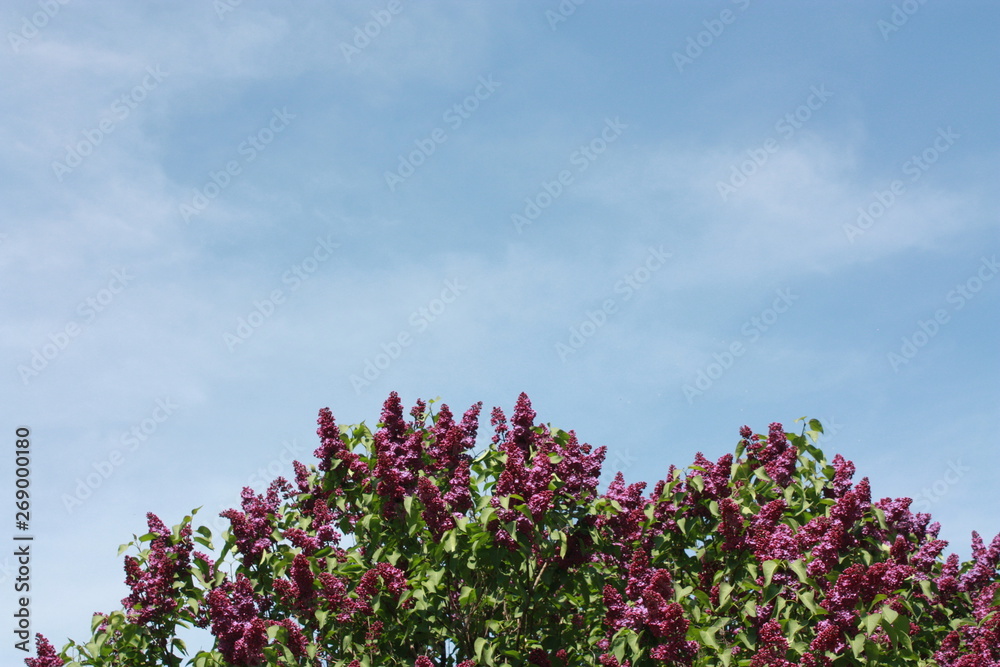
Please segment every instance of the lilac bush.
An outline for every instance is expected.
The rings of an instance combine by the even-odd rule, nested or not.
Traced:
[[[815,444],[823,427],[813,419],[796,435],[774,422],[762,436],[743,426],[735,451],[712,461],[699,451],[686,471],[671,466],[647,494],[645,482],[627,484],[620,472],[602,494],[597,487],[606,450],[579,443],[574,433],[539,424],[526,394],[519,397],[510,418],[494,407],[490,444],[476,453],[481,404],[473,405],[458,421],[448,407],[418,401],[407,417],[395,392],[386,400],[375,432],[363,424],[341,428],[328,408],[320,411],[315,465],[294,462],[295,480],[278,479],[260,493],[244,488],[240,508],[221,513],[230,521],[215,561],[212,533],[189,516],[171,530],[149,513],[147,533],[122,546],[139,552],[125,557],[125,582],[131,591],[118,611],[94,616],[92,640],[57,650],[40,634],[29,667],[138,665],[251,666],[259,665],[469,667],[475,665],[632,667],[910,665],[1000,667],[1000,535],[988,545],[973,532],[971,562],[948,555],[929,514],[910,513],[908,498],[872,500],[868,478],[854,482],[855,466],[838,454],[829,463]],[[211,649],[190,655],[176,632],[185,626],[206,628],[215,640]]]

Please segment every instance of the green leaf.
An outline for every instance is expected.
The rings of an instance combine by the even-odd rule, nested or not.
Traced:
[[[809,579],[806,564],[801,558],[788,562],[790,568],[797,576],[801,583],[807,583]]]
[[[483,652],[484,648],[489,644],[488,640],[480,637],[475,640],[474,645],[474,649],[475,655],[477,662],[485,662],[483,656]]]
[[[221,564],[225,561],[226,556],[227,556],[234,545],[236,541],[232,540],[227,534],[227,538],[225,542],[221,553],[217,562]],[[219,568],[220,571],[223,568]]]
[[[863,634],[859,634],[850,641],[850,643],[853,653],[856,658],[860,659],[863,653],[866,640],[866,636]]]
[[[872,505],[871,508],[873,514],[876,518],[879,525],[882,530],[887,530],[888,526],[887,525],[886,517],[884,511],[880,508],[876,506]]]
[[[880,623],[882,619],[882,613],[875,613],[873,614],[869,614],[864,620],[866,631],[870,635],[874,630]]]
[[[715,626],[707,628],[700,631],[700,637],[701,643],[714,649],[717,653],[721,651],[721,648],[715,636],[717,630]]]
[[[629,647],[632,651],[633,655],[637,655],[640,651],[638,642],[639,636],[634,632],[630,632],[627,636],[627,643]]]
[[[429,590],[433,592],[438,588],[445,574],[445,569],[442,568],[430,570],[427,576],[427,582],[431,584],[431,588]]]
[[[893,624],[899,616],[899,613],[890,607],[884,606],[882,609],[882,616],[889,622],[887,623]]]
[[[616,642],[612,649],[612,654],[620,664],[624,659],[624,655],[626,646],[624,642]]]
[[[451,529],[446,532],[442,545],[446,553],[451,553],[455,551],[457,547],[457,532],[455,529]]]
[[[765,587],[770,585],[774,572],[781,566],[782,562],[781,560],[768,560],[763,563],[764,583]]]
[[[459,600],[460,605],[464,607],[475,603],[478,597],[476,589],[468,586],[462,586],[460,593]]]
[[[703,492],[705,483],[704,482],[703,476],[699,474],[689,478],[687,482],[700,492]]]
[[[800,590],[798,593],[798,600],[804,604],[813,614],[819,614],[819,608],[814,599],[814,592],[810,590]]]
[[[728,581],[724,581],[719,584],[719,599],[720,607],[728,603],[733,589],[734,587]]]

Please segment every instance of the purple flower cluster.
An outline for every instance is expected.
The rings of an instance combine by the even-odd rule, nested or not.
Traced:
[[[983,588],[973,601],[973,614],[979,625],[967,625],[949,633],[942,642],[934,657],[940,667],[1000,667],[1000,605],[994,605],[993,600],[1000,591],[1000,582],[995,582]]]
[[[743,515],[738,504],[730,498],[725,498],[719,502],[721,516],[720,531],[724,541],[722,547],[723,551],[736,551],[745,547],[746,541],[746,535],[744,527]]]
[[[315,489],[307,510],[303,510],[302,514],[309,518],[308,530],[293,528],[286,530],[283,536],[291,541],[293,545],[303,549],[308,555],[312,555],[316,551],[327,546],[336,547],[339,543],[341,536],[336,527],[339,512],[333,511],[327,501],[327,496],[318,489]],[[338,554],[343,552],[338,548]]]
[[[273,582],[274,590],[285,605],[298,612],[309,613],[315,609],[317,598],[317,592],[314,586],[314,579],[310,564],[310,559],[302,552],[294,556],[287,579],[277,579]]]
[[[893,595],[915,571],[912,566],[885,562],[876,562],[867,568],[861,563],[850,564],[839,576],[820,605],[827,610],[828,617],[817,625],[817,637],[813,643],[813,650],[840,652],[846,648],[845,636],[852,636],[856,634],[859,617],[858,609],[867,609],[877,595],[885,595],[890,598],[888,604],[892,604]]]
[[[325,472],[337,468],[342,461],[346,466],[348,477],[352,482],[360,482],[368,477],[369,471],[367,465],[361,460],[360,456],[347,448],[343,440],[339,429],[329,408],[322,408],[319,413],[317,434],[320,438],[321,446],[315,450],[314,454],[319,460],[318,469]]]
[[[230,519],[232,533],[235,539],[237,548],[247,565],[256,564],[263,553],[271,549],[274,542],[273,535],[274,527],[272,523],[273,518],[280,518],[278,510],[280,502],[278,491],[287,491],[290,487],[284,478],[279,477],[272,482],[265,496],[256,495],[250,487],[244,487],[241,494],[243,511],[232,509],[221,512],[220,516]]]
[[[532,524],[544,526],[546,514],[560,501],[566,507],[584,503],[595,495],[601,466],[606,451],[603,447],[591,452],[590,445],[578,443],[574,433],[570,432],[567,443],[558,442],[547,428],[534,426],[535,413],[526,394],[522,393],[517,400],[511,422],[512,429],[508,430],[505,414],[498,408],[494,409],[491,421],[495,429],[494,441],[505,456],[504,466],[497,482],[491,502],[498,518],[491,527],[497,542],[510,550],[517,549],[518,537],[531,542],[533,533]],[[499,522],[514,523],[516,535],[511,535]],[[530,518],[515,508],[522,504],[527,507]]]
[[[668,665],[691,665],[698,648],[698,642],[685,640],[689,625],[680,604],[672,600],[674,596],[671,576],[668,570],[649,567],[649,557],[645,550],[637,549],[629,567],[624,596],[614,586],[607,584],[602,591],[606,610],[605,623],[609,636],[626,627],[638,631],[648,630],[657,640],[657,644],[651,651],[650,656]]]
[[[254,592],[251,581],[240,573],[236,582],[227,581],[207,594],[207,602],[210,610],[211,630],[216,639],[217,647],[227,661],[241,667],[252,667],[264,661],[263,649],[267,642],[267,622],[260,617],[262,602]]]
[[[700,491],[695,487],[689,486],[689,491],[692,495],[690,502],[695,503],[712,500],[719,500],[729,497],[732,491],[730,484],[731,467],[733,462],[733,454],[727,454],[720,457],[716,463],[712,463],[700,452],[696,452],[693,468],[696,475],[699,471],[703,482],[704,491]]]
[[[464,514],[473,507],[469,485],[469,450],[474,447],[478,428],[478,417],[482,404],[478,403],[465,412],[460,423],[456,423],[448,406],[443,404],[432,427],[425,429],[426,405],[420,400],[411,412],[415,420],[410,426],[404,421],[401,401],[396,393],[392,392],[382,408],[381,427],[374,435],[375,467],[371,474],[375,482],[375,492],[383,498],[382,516],[389,518],[401,516],[404,498],[416,495],[424,506],[423,517],[438,540],[442,533],[454,526],[454,515]],[[434,479],[448,480],[448,491],[442,495]]]
[[[615,477],[602,497],[617,503],[621,509],[613,514],[598,517],[595,524],[598,528],[606,530],[612,544],[621,549],[623,558],[628,559],[634,543],[643,537],[642,523],[645,519],[645,510],[649,501],[641,495],[646,486],[646,482],[639,482],[626,486],[621,472],[617,472]]]
[[[37,657],[24,659],[27,667],[62,667],[65,663],[58,655],[51,643],[40,633],[35,635]]]
[[[797,538],[800,552],[804,553],[810,550],[812,558],[807,567],[808,574],[822,583],[825,582],[824,575],[832,571],[839,562],[841,557],[857,544],[857,539],[854,535],[856,524],[870,507],[870,489],[867,477],[863,478],[858,484],[848,488],[830,509],[829,516],[817,516],[812,519],[798,531]]]
[[[794,663],[787,660],[786,656],[789,647],[786,639],[782,633],[780,624],[774,620],[764,623],[759,633],[758,649],[751,659],[750,667],[796,667]]]
[[[273,626],[283,626],[287,635],[286,645],[297,659],[305,656],[309,640],[295,621],[289,618],[277,620],[263,618],[262,614],[271,603],[254,593],[251,581],[240,573],[235,582],[226,581],[209,592],[206,598],[211,622],[211,632],[215,636],[218,650],[228,662],[241,667],[252,667],[264,662],[263,650],[268,643],[267,628]],[[294,581],[292,591],[297,597],[297,603],[308,604],[314,597],[308,563],[300,561],[292,566]],[[276,586],[279,596],[290,592],[286,589]],[[307,578],[308,584],[302,579]]]
[[[191,539],[191,528],[189,523],[182,528],[179,541],[174,545],[172,533],[155,514],[147,513],[148,531],[156,536],[151,542],[146,570],[142,569],[139,560],[131,556],[125,558],[126,583],[132,591],[121,603],[129,612],[130,622],[145,625],[165,617],[176,610],[178,603],[175,597],[174,584],[179,578],[189,577],[190,558],[193,545]]]
[[[993,540],[989,548],[985,548],[983,541],[978,532],[972,531],[972,554],[974,561],[973,567],[967,572],[961,576],[959,583],[959,590],[970,592],[976,592],[982,589],[986,584],[994,579],[997,571],[997,565],[1000,560],[1000,533]]]
[[[453,516],[449,513],[447,504],[443,498],[436,484],[429,477],[421,476],[418,480],[417,496],[425,507],[421,514],[435,539],[439,541],[445,531],[452,529],[456,525]]]
[[[429,658],[425,656],[421,656],[416,659],[413,667],[436,667],[433,661]],[[476,663],[474,660],[466,660],[458,663],[457,667],[474,667]],[[360,667],[360,662],[354,661],[347,666],[349,667]]]
[[[356,588],[358,599],[355,610],[368,614],[372,613],[371,601],[378,592],[379,581],[390,595],[397,600],[408,587],[408,581],[404,572],[388,563],[378,563],[375,567],[367,571],[361,578]]]
[[[478,430],[478,420],[482,405],[480,401],[464,413],[461,423],[456,426],[452,413],[446,404],[442,405],[434,424],[430,429],[432,441],[428,449],[431,459],[430,469],[435,470],[455,470],[462,461],[468,462],[467,452],[475,447]]]
[[[798,457],[798,451],[796,447],[790,446],[781,423],[775,422],[770,424],[768,438],[753,437],[752,432],[747,426],[741,427],[741,434],[750,460],[764,466],[766,474],[780,487],[785,488],[791,483],[791,478],[796,469]]]
[[[784,512],[787,508],[787,503],[782,497],[769,502],[762,507],[750,523],[748,543],[759,560],[768,560],[771,555],[771,542]],[[776,545],[777,549],[781,545]]]
[[[856,470],[855,466],[852,461],[845,460],[843,456],[839,453],[834,456],[833,465],[835,472],[832,488],[832,497],[840,498],[853,487],[852,478]]]

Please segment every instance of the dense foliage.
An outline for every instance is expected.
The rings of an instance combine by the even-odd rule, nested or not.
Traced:
[[[457,420],[444,404],[436,415],[420,400],[407,418],[395,392],[384,405],[378,428],[339,428],[328,408],[319,413],[317,465],[295,464],[295,482],[277,478],[262,495],[244,488],[242,507],[222,513],[231,521],[216,561],[196,547],[215,553],[211,533],[188,518],[171,530],[149,513],[148,532],[129,544],[139,552],[125,557],[126,582],[131,590],[122,610],[95,616],[92,641],[55,650],[40,634],[31,667],[70,665],[181,665],[186,653],[177,628],[196,626],[211,630],[215,647],[185,659],[197,667],[216,665],[458,666],[699,665],[783,666],[844,665],[935,665],[957,667],[1000,665],[1000,535],[988,547],[973,533],[973,561],[960,563],[957,555],[940,558],[945,546],[928,514],[912,514],[907,498],[871,501],[868,478],[853,483],[854,465],[838,455],[829,463],[816,445],[823,427],[813,419],[796,435],[776,423],[762,436],[744,426],[735,452],[712,462],[698,452],[690,469],[671,468],[647,495],[644,483],[626,485],[620,472],[603,494],[596,490],[605,450],[578,443],[573,433],[535,424],[535,413],[522,393],[509,422],[499,407],[492,410],[493,444],[475,453],[480,403]]]

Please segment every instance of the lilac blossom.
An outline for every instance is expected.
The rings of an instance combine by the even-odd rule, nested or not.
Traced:
[[[232,509],[221,512],[220,516],[230,519],[232,533],[236,541],[237,549],[243,556],[247,564],[256,564],[264,552],[270,550],[273,544],[273,532],[272,517],[279,518],[279,505],[278,490],[287,487],[287,482],[280,477],[272,482],[265,496],[256,495],[250,487],[244,487],[241,494],[243,511]]]
[[[217,647],[226,660],[241,667],[251,667],[263,661],[263,649],[267,642],[266,630],[267,624],[260,616],[261,599],[253,592],[251,581],[240,573],[236,582],[227,582],[209,592],[207,600],[210,609],[211,629],[217,640]]]
[[[144,625],[162,618],[174,612],[178,605],[174,595],[174,584],[180,577],[189,577],[190,556],[193,546],[191,539],[191,526],[187,523],[181,530],[179,543],[173,544],[172,533],[154,513],[147,513],[147,523],[150,533],[156,535],[150,544],[150,550],[145,571],[141,568],[138,560],[130,555],[125,558],[126,583],[131,589],[131,594],[122,600],[123,606],[128,610],[131,622]]]
[[[36,653],[37,657],[24,659],[27,667],[60,667],[66,663],[62,660],[58,655],[51,643],[40,633],[36,633],[35,637],[36,645]]]

